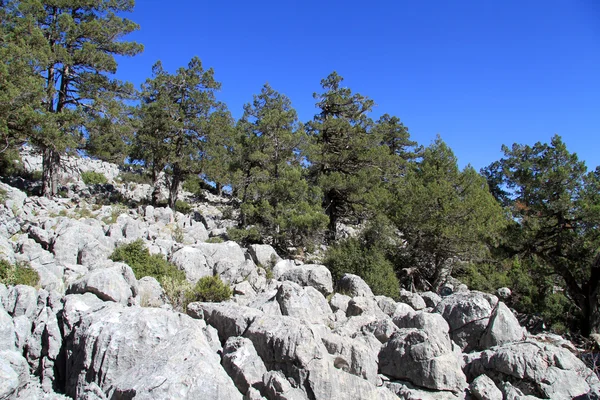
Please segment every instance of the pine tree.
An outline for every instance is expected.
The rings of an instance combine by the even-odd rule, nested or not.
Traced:
[[[541,271],[531,271],[531,274],[542,272],[560,279],[554,282],[564,285],[568,297],[578,310],[581,321],[580,329],[583,333],[600,332],[600,309],[598,300],[600,293],[600,168],[588,173],[584,162],[578,160],[577,155],[569,152],[559,135],[555,135],[549,144],[539,142],[532,146],[515,144],[510,148],[503,146],[504,157],[486,168],[483,172],[498,199],[512,215],[512,221],[507,230],[503,248],[509,257],[517,255],[526,259],[534,258],[532,264]],[[554,287],[545,287],[548,292]]]
[[[117,93],[123,89],[123,83],[108,77],[116,72],[117,64],[114,56],[133,56],[143,49],[138,43],[121,41],[122,37],[138,28],[137,24],[119,15],[133,10],[134,0],[92,0],[83,2],[78,0],[23,0],[14,2],[15,7],[11,8],[12,17],[23,23],[30,23],[31,32],[36,36],[40,34],[44,37],[44,49],[36,53],[35,58],[41,65],[38,72],[44,81],[44,95],[41,105],[37,110],[42,118],[27,140],[41,151],[43,160],[43,178],[42,193],[48,196],[56,195],[58,188],[58,170],[62,153],[79,147],[81,141],[86,111],[95,109],[100,94]]]
[[[321,110],[307,126],[311,139],[308,155],[313,180],[323,192],[323,206],[329,219],[328,233],[330,240],[335,240],[337,225],[342,218],[354,217],[356,223],[368,216],[383,181],[384,169],[387,164],[389,151],[384,148],[378,135],[371,133],[373,122],[367,115],[373,107],[373,101],[358,94],[353,94],[351,90],[341,86],[343,78],[334,72],[320,82],[325,93],[313,94],[317,102],[317,107]]]
[[[458,263],[479,259],[487,254],[487,242],[498,235],[505,221],[501,208],[489,192],[485,179],[470,166],[461,171],[458,167],[456,158],[450,148],[438,137],[434,143],[425,149],[421,161],[412,165],[405,179],[396,185],[395,192],[396,203],[391,218],[402,235],[405,245],[400,251],[400,265],[413,281],[426,288],[436,290],[446,276]]]
[[[238,123],[237,168],[235,188],[241,202],[241,227],[252,225],[257,226],[263,239],[267,234],[278,249],[286,252],[287,246],[305,246],[321,232],[327,219],[320,209],[320,194],[304,180],[300,150],[306,140],[306,135],[288,98],[274,90],[266,83],[259,95],[255,95],[252,104],[245,104],[243,116]]]
[[[132,158],[143,162],[151,170],[155,188],[151,202],[156,203],[159,188],[157,182],[160,172],[165,172],[169,192],[168,207],[175,208],[179,186],[187,176],[203,173],[207,156],[207,142],[221,126],[220,119],[228,119],[225,106],[216,100],[215,93],[220,87],[220,83],[214,80],[214,72],[211,68],[205,71],[199,58],[194,57],[186,68],[181,68],[173,75],[164,70],[160,61],[153,66],[153,77],[147,80],[142,88],[142,103],[139,110],[140,127],[134,140]]]

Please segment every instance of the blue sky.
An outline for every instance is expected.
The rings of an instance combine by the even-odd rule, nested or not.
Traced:
[[[214,67],[216,79],[223,84],[219,97],[237,119],[241,114],[243,104],[249,102],[266,81],[290,98],[302,121],[309,121],[317,111],[312,94],[321,91],[320,80],[334,70],[345,78],[344,85],[374,100],[377,105],[371,115],[374,119],[385,113],[398,116],[409,129],[413,139],[424,145],[430,144],[438,133],[451,146],[462,166],[469,163],[478,169],[500,158],[502,144],[546,142],[556,133],[562,136],[571,152],[576,152],[591,170],[600,164],[600,0],[490,0],[356,1],[352,0],[256,1],[138,0],[134,12],[126,15],[142,28],[126,38],[145,44],[145,52],[135,58],[120,58],[117,78],[131,81],[138,87],[151,73],[151,67],[159,58],[167,70],[173,72],[197,54],[205,67]]]

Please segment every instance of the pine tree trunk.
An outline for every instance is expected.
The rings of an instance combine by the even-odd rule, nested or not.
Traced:
[[[42,155],[43,166],[42,185],[42,195],[48,198],[55,196],[58,192],[58,178],[60,162],[60,154],[51,148],[44,148]]]
[[[169,193],[168,206],[173,210],[175,210],[176,203],[179,186],[181,179],[181,171],[178,164],[174,164],[173,169],[173,175],[169,187]]]

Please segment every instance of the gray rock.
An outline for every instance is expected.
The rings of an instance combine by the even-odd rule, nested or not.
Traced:
[[[32,321],[24,315],[22,315],[13,319],[12,322],[13,322],[16,336],[16,347],[22,352],[27,342],[32,331]],[[4,348],[1,344],[0,348]]]
[[[363,315],[370,315],[379,316],[383,314],[379,307],[377,301],[372,297],[368,297],[358,296],[353,298],[349,301],[348,306],[346,312],[347,317]]]
[[[372,291],[363,279],[356,275],[350,274],[344,274],[340,279],[337,285],[337,290],[342,293],[346,294],[352,297],[361,296],[366,296],[370,297],[374,296]]]
[[[220,360],[210,347],[203,333],[204,322],[192,319],[185,315],[154,308],[124,307],[115,303],[106,303],[100,308],[84,309],[87,300],[68,296],[65,305],[66,319],[71,336],[65,368],[65,394],[78,399],[88,382],[95,382],[109,398],[130,398],[134,396],[147,399],[182,398],[215,399],[242,399],[241,395],[220,365]]]
[[[382,312],[383,312],[389,316],[392,316],[396,310],[397,304],[392,298],[385,296],[375,296],[378,305]]]
[[[0,351],[0,364],[7,363],[9,364],[11,369],[17,374],[18,383],[16,389],[17,392],[21,390],[26,386],[30,379],[30,374],[29,367],[26,360],[19,352],[15,351],[5,351]],[[0,370],[3,368],[0,365]],[[4,382],[1,380],[0,378],[0,382]]]
[[[192,318],[203,319],[210,325],[217,329],[221,342],[225,342],[229,337],[242,336],[252,322],[257,318],[263,315],[263,312],[256,309],[242,306],[232,303],[217,303],[193,302],[188,305],[187,312]]]
[[[407,380],[418,386],[431,389],[457,392],[462,392],[467,386],[467,381],[461,369],[461,363],[458,356],[449,347],[449,339],[436,332],[411,328],[407,328],[398,330],[382,348],[379,354],[379,364],[381,373],[397,379]]]
[[[8,295],[4,303],[4,309],[14,318],[23,315],[27,316],[29,319],[33,319],[34,316],[38,307],[37,304],[38,293],[34,287],[23,285],[17,285],[9,289]]]
[[[8,313],[4,309],[0,308],[0,350],[16,350],[17,339],[14,324],[13,326],[13,321]]]
[[[451,337],[464,352],[468,352],[478,349],[480,340],[488,326],[491,315],[499,300],[495,296],[486,294],[480,292],[472,291],[473,292],[458,293],[445,297],[437,306],[435,311],[443,316],[449,324],[451,331]]]
[[[273,247],[269,245],[263,244],[253,244],[248,247],[248,251],[254,262],[258,265],[271,268],[275,266],[281,259]]]
[[[408,382],[398,381],[384,381],[384,386],[400,398],[406,400],[464,400],[465,398],[464,393],[457,394],[445,391],[433,391],[417,387]]]
[[[349,296],[338,293],[335,293],[330,299],[329,303],[332,310],[334,312],[341,310],[344,314],[345,316],[350,300],[353,299]]]
[[[566,349],[549,344],[532,340],[528,340],[520,343],[511,343],[470,355],[466,360],[465,371],[470,380],[485,373],[496,382],[507,381],[513,382],[516,387],[526,395],[555,399],[571,399],[589,392],[591,387],[599,382],[593,371],[589,370],[582,361]]]
[[[476,399],[481,400],[503,400],[503,394],[497,387],[492,379],[485,375],[480,375],[472,381],[469,388],[471,393]]]
[[[0,357],[0,382],[2,382],[2,385],[0,385],[0,399],[10,399],[15,392],[19,386],[19,375],[13,368],[9,361],[4,359],[5,358]]]
[[[208,262],[203,251],[197,248],[186,246],[173,253],[170,261],[178,267],[179,269],[184,271],[188,280],[193,283],[196,283],[200,278],[213,275],[213,267]]]
[[[405,303],[409,305],[416,310],[421,310],[427,307],[426,303],[422,297],[416,293],[413,293],[409,291],[402,289],[399,295],[399,302]]]
[[[293,387],[282,373],[278,371],[270,371],[264,375],[264,381],[265,391],[268,399],[285,400],[306,400],[307,398],[305,394],[302,390]]]
[[[428,292],[424,292],[419,295],[423,298],[427,307],[435,308],[439,303],[442,299],[439,295],[433,292],[429,291]]]
[[[505,287],[501,287],[503,288],[498,288],[496,292],[499,298],[506,300],[512,295],[512,292],[509,288]]]
[[[251,386],[261,391],[263,385],[263,376],[267,371],[266,367],[258,355],[252,343],[249,339],[240,337],[230,337],[226,342],[223,348],[222,364],[225,369],[234,382],[241,393],[246,393]]]
[[[295,261],[291,260],[279,260],[275,265],[272,270],[272,272],[274,279],[279,279],[283,275],[289,270],[296,267]]]
[[[234,265],[242,264],[245,260],[245,256],[241,247],[236,242],[230,241],[222,243],[198,243],[194,246],[202,251],[206,257],[209,267],[213,268],[218,261],[227,261]]]
[[[220,277],[224,281],[233,284],[240,283],[248,279],[249,276],[256,271],[256,267],[251,260],[245,260],[241,263],[232,262],[227,260],[219,260],[214,265],[213,270],[213,274]]]
[[[124,275],[134,276],[130,268],[124,264],[116,263],[113,267],[93,270],[80,279],[71,284],[67,291],[68,294],[74,294],[93,293],[101,299],[105,301],[112,301],[126,305],[132,301],[132,297],[137,293],[137,283],[135,289]]]
[[[15,264],[16,261],[15,256],[14,250],[12,245],[6,237],[0,236],[0,260],[4,260],[11,264]]]
[[[142,278],[138,282],[138,303],[143,307],[160,307],[168,304],[168,300],[164,291],[160,284],[154,277],[149,277],[147,276]]]
[[[521,327],[517,319],[510,309],[503,303],[499,301],[491,316],[487,327],[483,335],[480,340],[480,348],[484,349],[499,345],[523,340],[526,333],[525,329]]]
[[[190,219],[190,221],[183,229],[184,240],[184,244],[193,244],[201,242],[205,242],[209,238],[209,234],[206,228],[202,222],[198,221],[194,221]]]
[[[332,312],[326,299],[322,294],[312,287],[302,287],[292,282],[283,282],[279,288],[276,297],[278,303],[282,314],[298,318],[309,323],[327,323],[332,317]]]
[[[333,292],[333,284],[331,274],[328,268],[323,265],[311,264],[304,264],[306,265],[295,266],[284,272],[279,278],[279,280],[286,281],[291,281],[303,286],[312,286],[324,295],[327,296]]]
[[[329,353],[334,359],[334,366],[344,371],[360,377],[368,381],[373,384],[377,384],[378,362],[376,354],[372,352],[370,348],[360,341],[355,339],[344,337],[331,333],[322,336],[322,342]]]

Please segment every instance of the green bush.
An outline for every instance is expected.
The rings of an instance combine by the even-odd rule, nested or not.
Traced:
[[[181,271],[173,264],[164,259],[162,256],[157,254],[151,255],[141,239],[135,241],[115,249],[110,258],[114,261],[121,261],[127,263],[132,269],[135,275],[136,279],[140,279],[145,276],[150,276],[155,278],[159,281],[164,277],[169,277],[178,280],[185,280],[185,273]]]
[[[251,226],[244,229],[238,228],[229,228],[227,231],[227,236],[232,240],[245,245],[258,243],[262,243],[262,237],[259,230],[256,226]]]
[[[93,171],[86,171],[81,173],[81,177],[83,181],[86,185],[105,184],[108,182],[106,176],[100,173]]]
[[[181,200],[177,200],[175,204],[175,210],[187,215],[188,214],[192,212],[193,208],[190,204],[186,202]]]
[[[222,238],[218,236],[213,236],[215,237],[211,237],[206,240],[206,243],[222,243],[224,242],[223,238]]]
[[[40,278],[38,272],[24,264],[19,263],[15,265],[10,264],[7,260],[0,260],[0,283],[9,286],[19,285],[38,286]]]
[[[374,294],[388,296],[394,298],[398,298],[399,294],[399,283],[394,271],[393,265],[386,258],[381,249],[368,247],[364,246],[358,238],[349,238],[330,246],[326,253],[324,263],[332,273],[332,277],[335,283],[345,273],[350,273],[360,276],[371,288]]]
[[[187,303],[198,301],[205,302],[219,302],[227,300],[232,296],[232,292],[229,286],[225,283],[217,276],[206,276],[201,278],[187,295]]]
[[[146,173],[140,170],[141,171],[126,172],[122,172],[118,175],[123,183],[149,184],[152,184],[152,180],[150,176]]]

